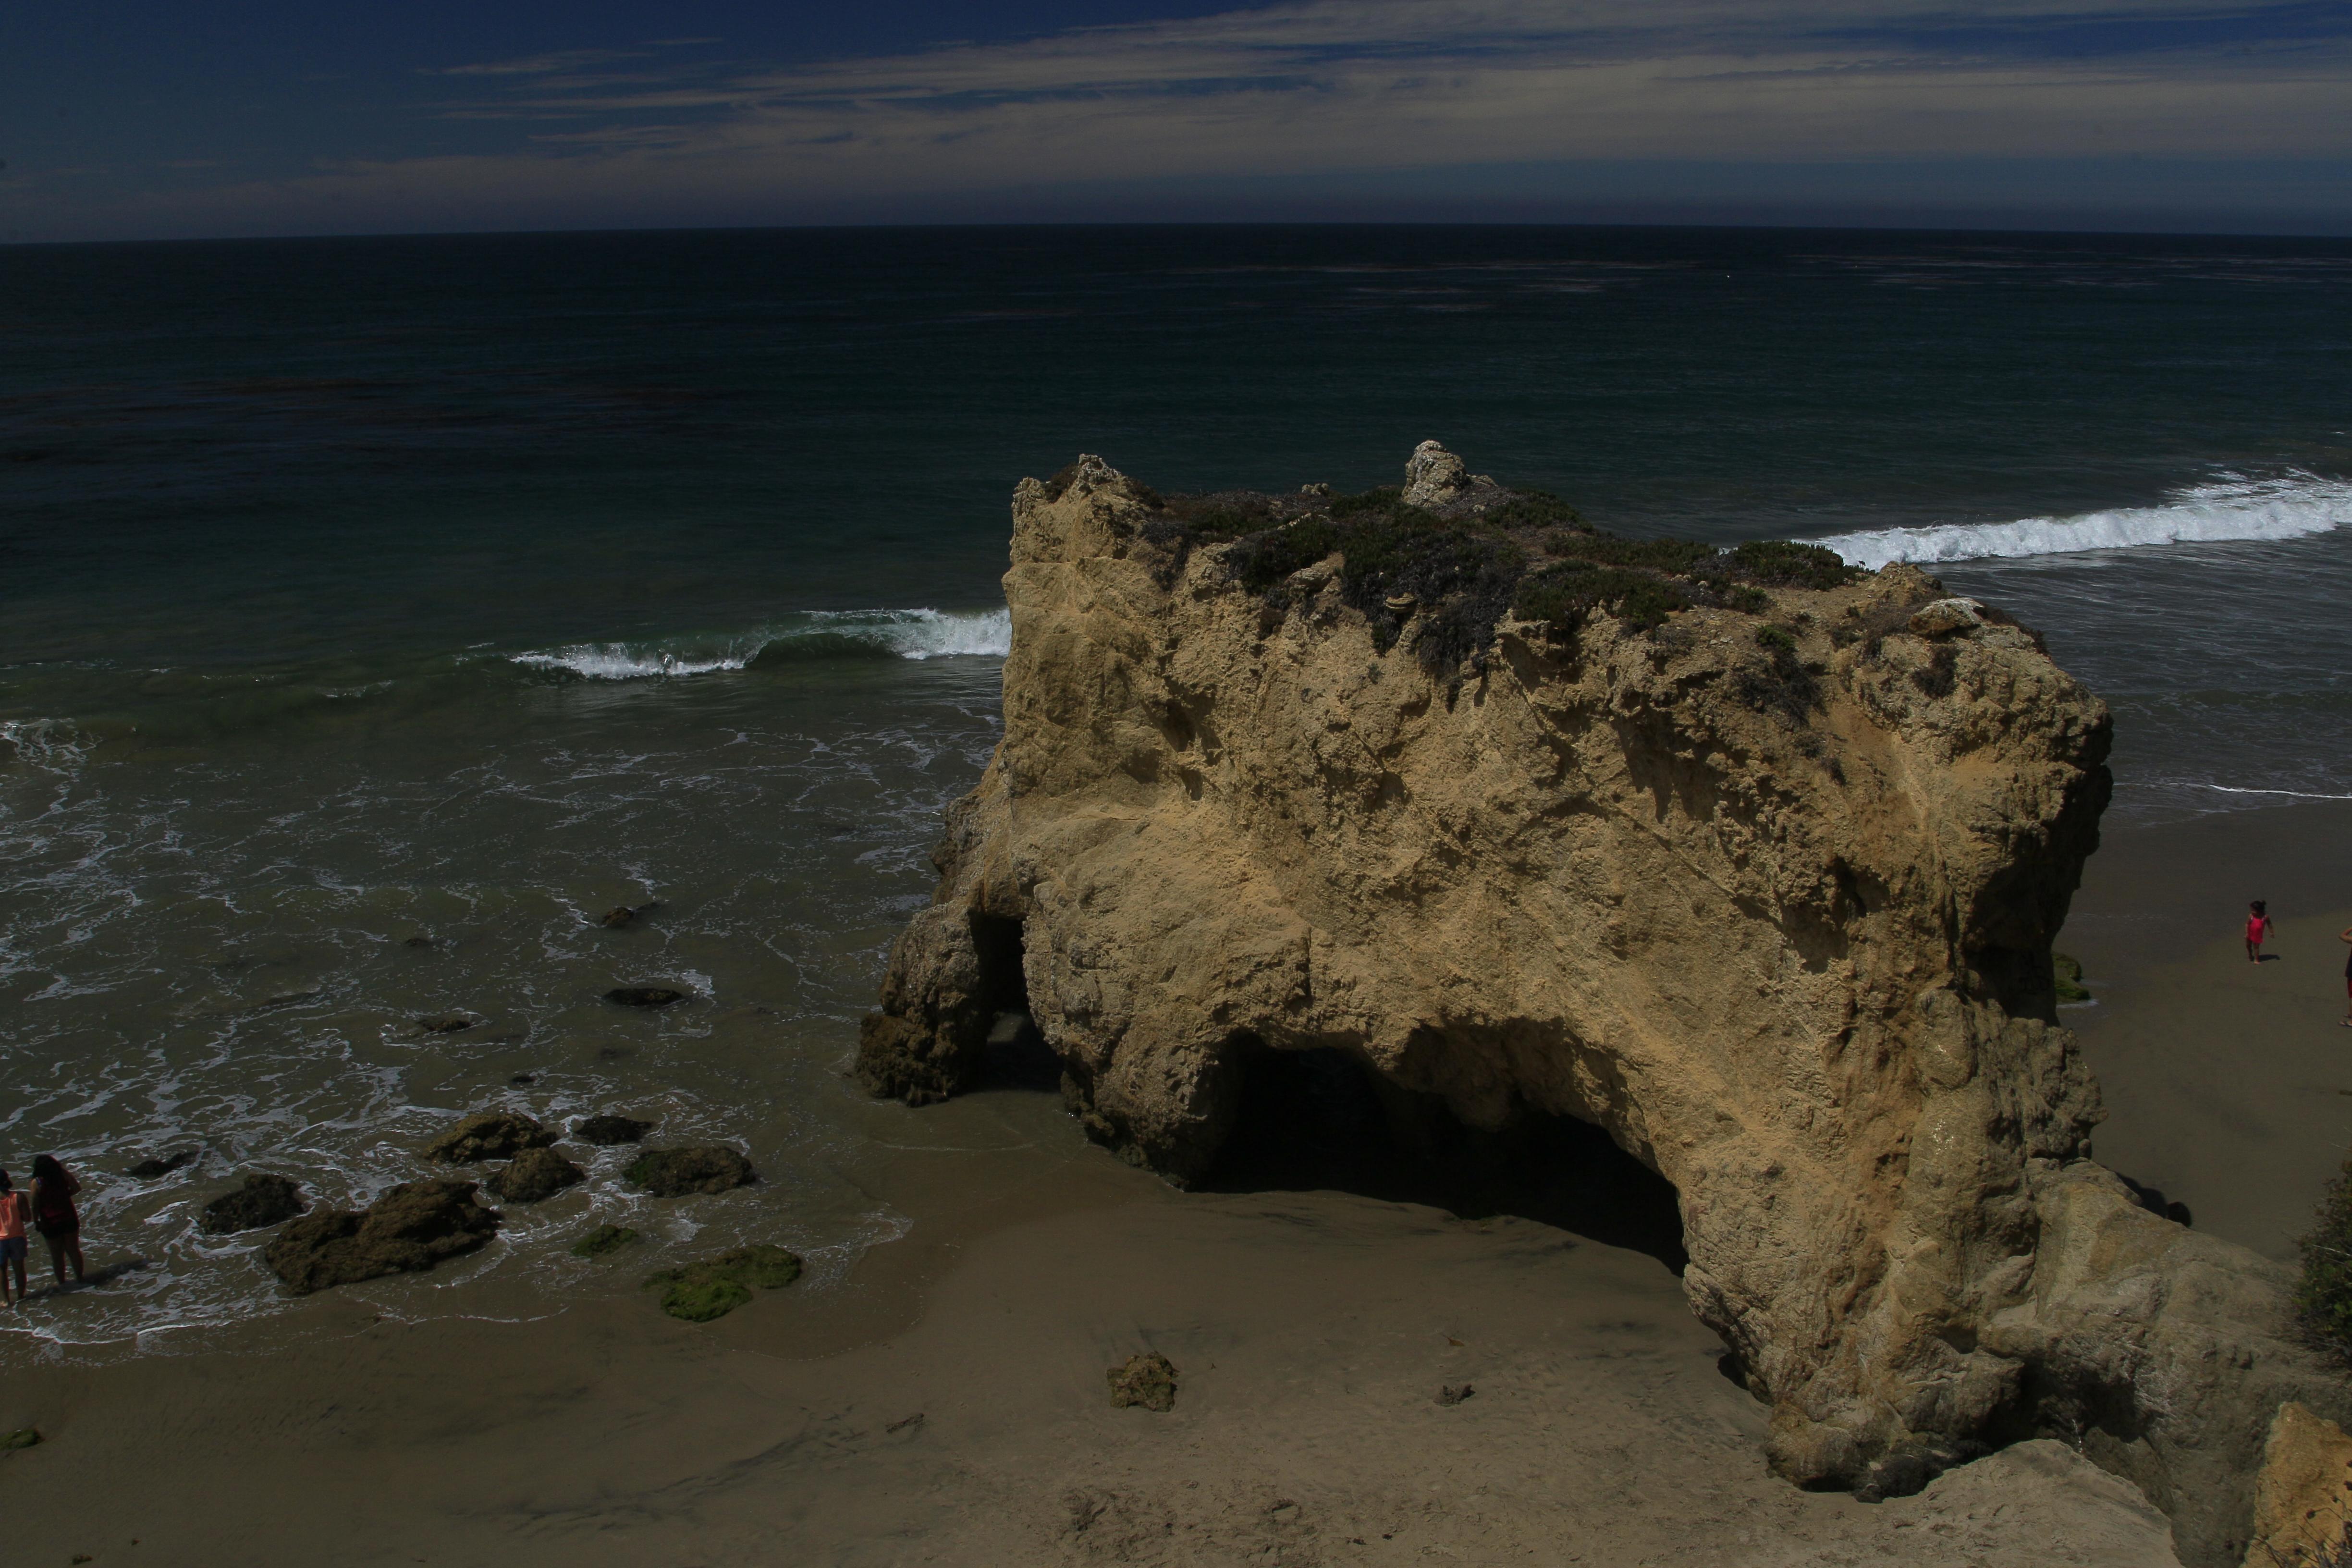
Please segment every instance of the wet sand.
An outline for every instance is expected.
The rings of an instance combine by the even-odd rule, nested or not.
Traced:
[[[37,1352],[19,1337],[0,1347],[0,1427],[38,1426],[44,1443],[0,1459],[0,1513],[18,1561],[110,1563],[1830,1563],[2162,1565],[2165,1531],[2132,1490],[2046,1444],[1955,1470],[1921,1498],[1877,1506],[1788,1489],[1763,1470],[1764,1409],[1725,1378],[1664,1262],[1524,1217],[1464,1221],[1434,1207],[1325,1191],[1183,1194],[1085,1144],[1050,1091],[1003,1089],[919,1112],[883,1103],[856,1111],[868,1143],[842,1172],[913,1223],[837,1279],[767,1294],[718,1323],[691,1327],[656,1312],[628,1252],[562,1305],[484,1283],[459,1302],[428,1277],[328,1293],[267,1324],[181,1346]],[[2336,1029],[2347,913],[2352,812],[2299,807],[2109,835],[2062,944],[2084,958],[2098,1005],[2069,1011],[2107,1089],[2101,1155],[2194,1208],[2200,1226],[2279,1253],[2352,1135],[2352,1032]],[[1182,1377],[1173,1413],[1109,1408],[1104,1371],[1145,1349],[1169,1355]],[[2279,963],[2247,965],[2234,934],[2251,877],[2280,919]],[[93,1266],[121,1256],[94,1237]]]

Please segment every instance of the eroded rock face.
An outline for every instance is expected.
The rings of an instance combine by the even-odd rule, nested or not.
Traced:
[[[2289,1340],[2268,1265],[2139,1211],[2086,1157],[2097,1094],[2055,1012],[2051,950],[2106,799],[2107,711],[2023,630],[1903,565],[1848,584],[1674,613],[1652,631],[1601,615],[1568,635],[1505,619],[1479,657],[1452,670],[1410,656],[1420,619],[1385,651],[1326,561],[1265,595],[1244,588],[1215,542],[1171,549],[1158,496],[1090,457],[1014,492],[1004,737],[978,789],[950,810],[938,898],[903,934],[861,1038],[859,1074],[873,1090],[921,1104],[970,1085],[997,1012],[1024,1004],[1066,1068],[1065,1092],[1094,1137],[1181,1184],[1211,1170],[1235,1123],[1252,1052],[1336,1048],[1363,1066],[1402,1122],[1439,1109],[1473,1131],[1560,1113],[1594,1122],[1680,1193],[1689,1299],[1773,1408],[1770,1458],[1792,1480],[1899,1496],[1985,1444],[2059,1431],[2126,1474],[2202,1473],[2196,1488],[2157,1485],[2194,1563],[2242,1545],[2252,1473],[2279,1388],[2334,1385]],[[1455,517],[1506,493],[1425,444],[1407,477]],[[2266,1392],[2241,1399],[2219,1355],[2263,1361]],[[2227,1280],[2238,1326],[2199,1319]],[[2143,1259],[2127,1288],[2112,1247]]]

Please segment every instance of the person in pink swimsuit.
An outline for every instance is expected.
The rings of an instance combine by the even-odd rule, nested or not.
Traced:
[[[2261,963],[2261,948],[2271,931],[2273,923],[2267,915],[2265,900],[2252,900],[2245,929],[2245,942],[2250,962]]]
[[[28,1289],[26,1279],[27,1226],[32,1213],[26,1194],[15,1191],[8,1173],[0,1169],[0,1306],[13,1307],[26,1299]],[[9,1289],[13,1279],[13,1297]]]

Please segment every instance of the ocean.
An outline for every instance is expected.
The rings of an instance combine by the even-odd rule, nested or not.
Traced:
[[[0,1163],[53,1152],[83,1174],[92,1260],[144,1259],[102,1289],[34,1301],[9,1333],[163,1352],[262,1316],[299,1323],[246,1237],[199,1235],[195,1210],[245,1171],[279,1170],[336,1204],[427,1173],[416,1147],[462,1111],[503,1104],[551,1120],[610,1108],[659,1120],[655,1142],[724,1141],[748,1149],[765,1180],[745,1194],[666,1204],[631,1195],[609,1151],[582,1188],[509,1215],[495,1247],[429,1276],[357,1288],[390,1317],[551,1311],[578,1289],[625,1288],[565,1249],[597,1220],[641,1225],[659,1247],[779,1239],[807,1255],[817,1290],[907,1226],[869,1178],[915,1114],[868,1105],[842,1074],[893,933],[928,897],[940,809],[972,783],[994,742],[1009,490],[1088,451],[1165,490],[1394,483],[1417,440],[1442,438],[1480,472],[1567,497],[1598,525],[1628,533],[1822,539],[1865,564],[1906,558],[2014,612],[2116,710],[2116,821],[2148,823],[2352,791],[2352,241],[1686,229],[1134,227],[558,235],[0,248]],[[690,994],[657,1014],[616,1009],[602,993],[644,983]],[[187,1148],[200,1160],[149,1181],[127,1167]],[[415,1020],[457,1011],[479,1025],[436,1036]],[[596,921],[620,904],[659,906],[621,930]]]

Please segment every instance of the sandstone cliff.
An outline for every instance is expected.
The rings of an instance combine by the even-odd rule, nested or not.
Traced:
[[[1362,1068],[1406,1142],[1563,1115],[1595,1124],[1679,1194],[1688,1300],[1772,1412],[1771,1462],[1795,1482],[1902,1494],[1984,1445],[2055,1434],[2137,1481],[2177,1520],[2186,1562],[2235,1561],[2270,1415],[2284,1396],[2347,1415],[2336,1383],[2293,1343],[2270,1265],[2146,1213],[2087,1157],[2097,1095],[2055,1013],[2051,949],[2105,803],[2108,714],[2025,630],[1904,566],[1865,575],[1767,547],[1733,558],[1595,539],[1549,498],[1516,496],[1425,443],[1402,496],[1164,499],[1092,458],[1014,492],[1004,738],[980,786],[950,812],[939,895],[899,941],[858,1064],[870,1088],[919,1103],[969,1085],[997,1014],[1024,1005],[1064,1065],[1070,1105],[1097,1139],[1181,1183],[1213,1170],[1265,1052],[1338,1051]]]

